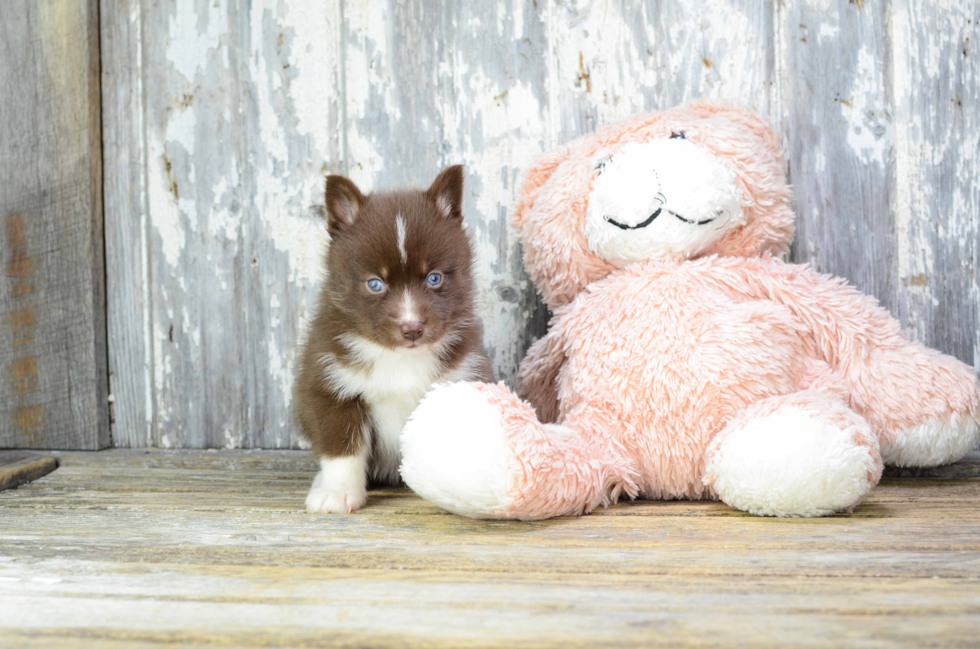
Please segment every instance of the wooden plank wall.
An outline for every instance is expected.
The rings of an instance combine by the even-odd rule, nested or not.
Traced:
[[[721,98],[752,107],[771,120],[783,137],[799,209],[799,233],[793,257],[849,279],[881,300],[919,339],[980,366],[980,249],[977,145],[980,95],[978,3],[853,0],[712,0],[708,2],[627,2],[535,0],[504,3],[340,0],[323,2],[101,0],[109,352],[114,411],[113,440],[118,447],[298,447],[290,416],[290,386],[298,331],[313,305],[325,235],[322,223],[322,176],[329,171],[349,174],[363,189],[428,184],[441,167],[462,161],[467,167],[466,215],[479,255],[486,342],[499,377],[511,382],[527,345],[544,330],[547,316],[522,270],[519,246],[506,223],[521,174],[536,154],[633,112],[662,108],[697,97]]]
[[[980,367],[980,155],[980,3],[951,1],[938,4],[903,0],[893,7],[892,27],[896,137],[896,177],[893,207],[898,234],[897,259],[900,295],[887,304],[899,315],[914,337]]]
[[[109,445],[103,245],[98,0],[5,0],[0,3],[0,277],[0,448],[48,448],[97,449]]]

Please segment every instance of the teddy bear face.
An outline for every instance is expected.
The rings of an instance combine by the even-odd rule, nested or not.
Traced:
[[[547,305],[553,310],[571,302],[587,286],[631,264],[671,257],[692,258],[709,255],[749,257],[787,252],[793,231],[793,210],[777,135],[758,117],[743,109],[707,102],[696,102],[666,111],[637,115],[579,138],[539,158],[525,176],[513,221],[520,233],[525,266]]]
[[[682,132],[644,142],[629,142],[610,157],[601,158],[597,164],[586,213],[584,231],[590,250],[619,268],[634,262],[674,255],[696,256],[732,229],[744,223],[740,188],[735,175],[720,158],[687,139]]]

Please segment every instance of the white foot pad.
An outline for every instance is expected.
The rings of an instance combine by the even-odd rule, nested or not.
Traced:
[[[882,445],[882,457],[886,464],[896,466],[929,467],[952,463],[961,459],[980,443],[980,423],[974,416],[953,414],[948,416],[919,424],[898,437],[892,444]]]
[[[510,492],[519,465],[505,439],[500,408],[490,403],[485,394],[470,383],[461,382],[437,386],[424,397],[402,431],[401,446],[403,455],[401,474],[407,485],[424,498],[449,511],[469,517],[498,517],[512,499]]]
[[[787,406],[765,417],[751,420],[724,440],[709,462],[707,472],[715,490],[725,503],[756,515],[806,517],[823,516],[850,509],[857,505],[876,483],[879,472],[872,449],[855,442],[856,431],[871,435],[870,429],[859,431],[852,425],[843,430],[797,406]]]
[[[360,457],[349,457],[334,459],[321,459],[321,470],[316,477],[305,502],[308,513],[350,513],[362,507],[367,500],[366,485],[366,469],[364,459]]]

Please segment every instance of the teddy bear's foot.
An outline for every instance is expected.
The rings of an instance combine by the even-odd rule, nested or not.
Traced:
[[[881,444],[881,453],[885,464],[896,466],[931,467],[956,462],[980,444],[980,421],[977,416],[967,413],[951,413],[943,417],[934,418],[912,427],[901,433],[883,438]]]
[[[625,488],[622,476],[630,472],[624,466],[628,461],[587,443],[585,437],[567,427],[540,423],[531,407],[502,384],[461,383],[438,385],[426,395],[410,417],[401,435],[402,464],[401,473],[407,485],[424,498],[449,511],[473,518],[506,518],[529,520],[587,513],[596,507],[614,502],[623,489],[635,495],[635,486],[628,477]]]
[[[810,517],[827,515],[855,508],[880,479],[882,465],[876,438],[865,420],[836,397],[826,393],[803,393],[773,398],[752,405],[727,425],[710,447],[705,483],[713,488],[724,502],[734,507],[757,515]]]
[[[882,458],[887,465],[910,467],[930,467],[955,462],[975,448],[980,441],[980,385],[973,367],[914,342],[892,340],[886,343],[869,347],[867,358],[856,359],[848,375],[852,402],[878,432]]]
[[[400,470],[405,483],[421,496],[441,507],[457,514],[477,518],[503,518],[515,499],[515,484],[522,468],[508,442],[502,410],[491,403],[485,394],[474,383],[454,383],[437,386],[424,397],[403,429],[401,439],[402,462]]]

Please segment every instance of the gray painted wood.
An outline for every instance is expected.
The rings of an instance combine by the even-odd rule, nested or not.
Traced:
[[[208,447],[296,446],[288,409],[292,366],[299,322],[312,306],[325,232],[319,217],[323,172],[336,168],[339,142],[338,6],[287,7],[278,3],[108,2],[103,3],[103,40],[111,58],[106,61],[105,125],[107,169],[107,193],[120,200],[107,201],[106,222],[110,243],[109,266],[110,362],[115,415],[114,440],[117,446]]]
[[[129,0],[103,0],[101,5],[102,97],[104,172],[104,204],[106,208],[106,274],[110,379],[113,396],[110,412],[115,445],[153,446],[155,441],[152,432],[153,398],[149,327],[150,280],[148,274],[146,231],[149,226],[146,187],[144,110],[141,71],[142,55],[142,17],[138,11],[131,11]]]
[[[117,446],[297,448],[289,407],[295,344],[312,309],[326,237],[321,221],[323,173],[348,173],[365,191],[402,185],[426,186],[441,167],[458,162],[467,165],[466,221],[478,254],[486,344],[499,377],[511,382],[528,345],[544,332],[547,314],[523,271],[519,246],[507,222],[521,174],[536,154],[634,112],[664,108],[699,97],[731,100],[756,109],[783,133],[800,216],[794,258],[847,278],[882,301],[919,339],[980,365],[977,164],[976,6],[949,11],[896,2],[718,0],[704,3],[541,0],[519,3],[330,0],[323,3],[102,0],[110,362]],[[950,113],[936,107],[958,96],[963,104]],[[971,35],[966,57],[957,49]]]
[[[109,445],[108,422],[100,133],[98,1],[8,0],[0,6],[0,163],[0,320],[0,447],[94,449]]]
[[[892,37],[895,55],[893,67],[896,125],[896,167],[895,220],[900,287],[898,311],[911,336],[980,368],[980,172],[980,2],[951,2],[926,3],[903,0],[893,4]]]
[[[771,90],[776,82],[773,4],[770,0],[726,0],[718,2],[556,2],[547,4],[552,44],[553,85],[558,113],[558,143],[607,123],[615,122],[637,112],[664,109],[698,98],[725,100],[747,106],[768,117],[773,117]]]
[[[795,261],[810,263],[816,270],[846,277],[863,291],[874,295],[894,312],[898,295],[895,229],[892,208],[894,157],[894,131],[888,70],[887,15],[879,2],[851,3],[845,0],[786,3],[778,13],[782,44],[784,127],[790,174],[798,209],[797,230],[793,253]]]

